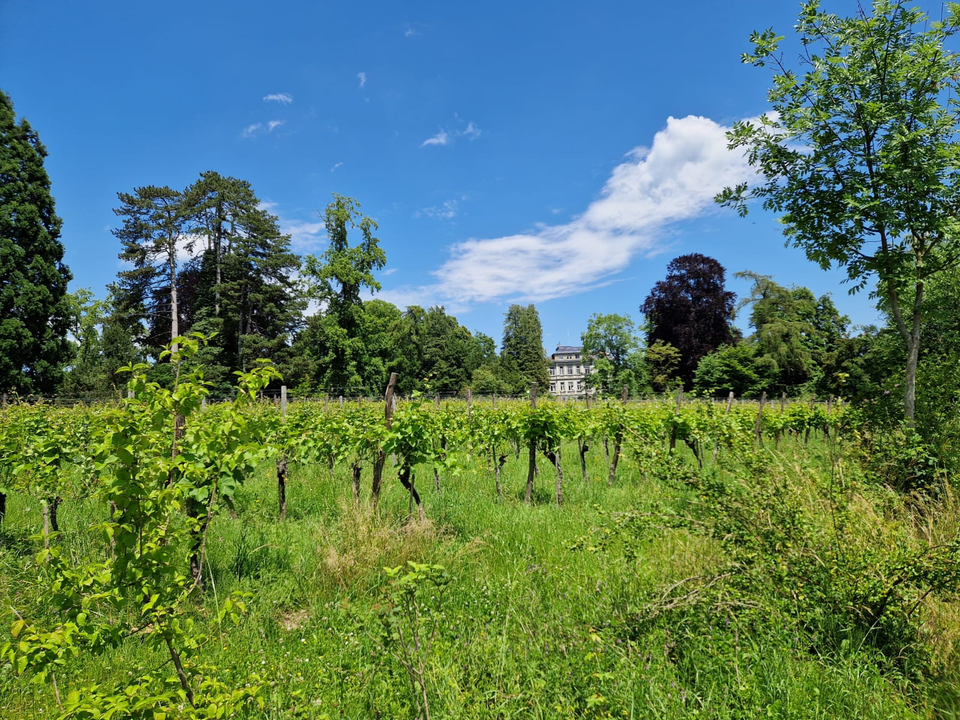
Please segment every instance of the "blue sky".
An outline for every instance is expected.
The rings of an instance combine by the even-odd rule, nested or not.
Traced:
[[[617,313],[639,320],[638,307],[673,257],[694,251],[714,256],[727,268],[730,288],[742,296],[749,288],[731,274],[748,269],[832,296],[855,324],[878,319],[868,295],[848,296],[841,271],[825,272],[785,245],[776,218],[757,209],[745,220],[711,203],[714,192],[747,176],[743,160],[726,152],[723,132],[732,122],[765,112],[769,73],[739,63],[751,31],[772,27],[789,37],[799,3],[744,0],[674,3],[605,2],[469,3],[168,2],[157,4],[104,1],[53,4],[24,0],[0,2],[0,86],[39,133],[50,154],[47,161],[74,283],[101,296],[117,272],[116,193],[151,184],[183,188],[206,169],[249,180],[302,252],[322,252],[325,242],[319,215],[333,191],[356,197],[376,222],[388,260],[380,296],[398,304],[445,305],[466,326],[500,339],[504,312],[512,301],[538,305],[546,347],[577,342],[591,313]],[[826,4],[843,15],[855,11],[854,1]]]

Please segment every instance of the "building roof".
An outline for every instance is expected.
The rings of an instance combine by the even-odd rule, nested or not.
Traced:
[[[582,346],[568,346],[558,345],[554,353],[554,354],[561,353],[578,353],[582,351]]]

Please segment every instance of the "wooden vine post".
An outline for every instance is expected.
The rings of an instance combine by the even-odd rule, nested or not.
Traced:
[[[734,401],[735,395],[734,391],[730,391],[728,397],[725,411],[724,416],[728,416],[731,410]],[[713,451],[713,462],[716,462],[719,451],[719,438],[716,439]]]
[[[763,411],[766,401],[767,395],[765,391],[764,391],[761,396],[759,408],[754,431],[755,437],[761,446],[763,446],[762,435],[762,421]]]
[[[609,468],[608,485],[613,486],[621,453],[621,448],[623,437],[624,428],[622,423],[620,423],[615,435],[613,456]],[[621,405],[626,406],[629,391],[628,385],[624,384],[621,391]]]
[[[528,505],[532,503],[532,497],[534,477],[536,470],[536,457],[537,441],[535,437],[530,438],[528,474],[525,495],[525,501]],[[532,413],[536,411],[536,404],[538,383],[535,380],[531,385],[531,390],[530,397]]]
[[[382,482],[382,477],[385,460],[385,451],[379,446],[373,468],[372,497],[373,509],[376,513],[379,501]],[[388,430],[391,426],[395,407],[394,395],[398,374],[394,371],[390,376],[385,394],[385,425]]]
[[[671,427],[669,442],[669,452],[672,453],[675,449],[677,437],[677,431],[676,416],[679,415],[683,399],[683,389],[681,385],[677,391],[675,411],[674,415],[675,419]]]
[[[286,453],[286,448],[284,447],[285,435],[281,429],[279,433],[281,446],[276,461],[276,469],[278,488],[278,496],[279,516],[281,520],[285,519],[287,509],[286,494],[286,484],[288,472],[288,459]],[[280,392],[280,401],[281,423],[285,423],[286,419],[288,402],[287,397],[287,387],[283,385]]]

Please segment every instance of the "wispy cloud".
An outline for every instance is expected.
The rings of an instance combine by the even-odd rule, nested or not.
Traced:
[[[382,278],[393,274],[397,272],[399,268],[393,267],[386,270],[384,270],[381,274]]]
[[[320,220],[313,222],[285,218],[281,217],[279,223],[282,232],[291,236],[291,248],[296,252],[301,254],[314,252],[322,246],[326,239],[325,224]]]
[[[404,32],[404,37],[409,38],[418,36],[421,34],[413,28],[407,27]]]
[[[459,208],[459,202],[455,199],[444,201],[441,205],[423,208],[414,213],[414,218],[425,217],[436,219],[446,220],[453,219],[458,214]]]
[[[358,72],[356,77],[358,78],[359,82],[358,89],[363,89],[367,81],[367,77],[365,72]]]
[[[668,248],[672,225],[714,212],[713,196],[724,187],[753,179],[752,170],[741,152],[728,150],[725,132],[730,129],[704,117],[690,116],[678,119],[670,116],[649,147],[634,148],[612,172],[599,195],[581,214],[564,224],[538,225],[531,231],[491,238],[465,240],[450,247],[450,258],[432,273],[437,282],[417,287],[403,287],[392,290],[396,297],[442,302],[449,308],[467,308],[478,303],[507,300],[538,301],[580,293],[618,281],[617,276],[637,257],[651,257]]]
[[[330,172],[332,173],[336,171],[337,169],[343,165],[343,162],[337,162],[330,168]]]
[[[285,105],[293,102],[293,96],[287,93],[277,93],[273,94],[269,94],[263,97],[263,101],[268,102],[278,102]]]
[[[242,136],[246,138],[251,138],[262,132],[272,133],[277,128],[285,124],[285,120],[271,120],[266,123],[256,123],[246,126],[242,131]]]
[[[425,147],[434,145],[441,146],[447,145],[450,141],[449,135],[446,131],[441,129],[437,134],[425,140],[421,145],[421,147]]]
[[[458,134],[465,136],[472,141],[480,137],[482,133],[480,129],[475,123],[471,121],[464,130]]]

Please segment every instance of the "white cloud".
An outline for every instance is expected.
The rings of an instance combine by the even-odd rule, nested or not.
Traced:
[[[268,102],[278,102],[285,105],[293,102],[293,98],[290,94],[286,93],[277,93],[275,94],[269,94],[263,97],[263,101]]]
[[[271,132],[275,129],[285,124],[285,121],[281,120],[272,120],[267,123],[267,133]]]
[[[367,81],[367,77],[365,72],[358,72],[356,77],[358,78],[359,82],[358,89],[363,89]]]
[[[457,200],[453,199],[446,201],[438,206],[427,207],[417,211],[414,215],[417,218],[424,216],[434,219],[441,219],[448,220],[453,218],[458,214],[459,204]]]
[[[418,36],[421,34],[412,28],[407,27],[403,35],[407,38]]]
[[[283,233],[291,236],[291,249],[295,252],[301,254],[316,252],[326,240],[326,233],[323,221],[310,222],[301,220],[286,219],[281,217],[279,221],[280,228]]]
[[[638,255],[652,256],[665,247],[664,236],[670,224],[697,217],[713,210],[713,196],[724,187],[752,178],[748,163],[741,153],[727,150],[726,128],[705,117],[668,118],[666,127],[655,135],[651,148],[636,148],[612,172],[599,197],[583,213],[566,224],[537,226],[533,231],[495,238],[466,240],[451,247],[451,258],[433,273],[438,281],[432,291],[453,303],[467,304],[505,299],[537,301],[579,293],[608,283]],[[417,290],[425,295],[431,288],[426,287]]]
[[[242,136],[247,138],[252,137],[263,127],[262,123],[256,123],[247,126],[242,132]]]
[[[330,168],[330,172],[332,173],[337,170],[337,169],[343,165],[343,162],[337,162]]]
[[[397,272],[399,268],[393,267],[386,270],[384,270],[381,274],[382,278],[393,274]]]
[[[441,129],[437,134],[425,140],[421,145],[421,147],[435,145],[443,146],[448,144],[450,140],[448,133],[444,130]]]
[[[466,136],[472,141],[478,138],[483,133],[480,129],[474,122],[470,121],[467,126],[460,134]]]

